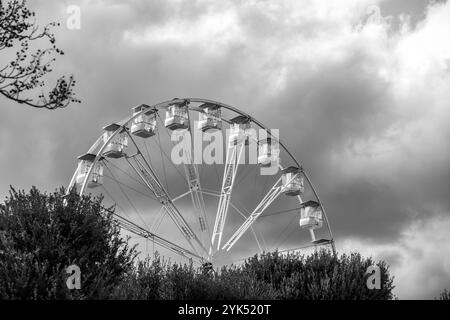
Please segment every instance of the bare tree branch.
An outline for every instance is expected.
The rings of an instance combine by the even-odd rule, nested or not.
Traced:
[[[29,10],[26,5],[26,0],[14,0],[4,1],[0,0],[0,51],[6,51],[17,50],[12,60],[4,66],[0,66],[0,95],[22,104],[37,108],[55,109],[67,107],[71,102],[81,102],[75,96],[73,89],[75,81],[72,75],[60,77],[53,88],[46,93],[42,92],[36,96],[35,91],[39,89],[43,90],[46,85],[45,76],[52,71],[52,63],[56,60],[55,55],[61,55],[65,53],[55,45],[56,40],[54,34],[50,31],[54,27],[59,26],[59,23],[52,22],[41,28],[36,24],[35,13]],[[49,48],[39,49],[31,53],[30,44],[39,44],[43,40],[48,40]]]

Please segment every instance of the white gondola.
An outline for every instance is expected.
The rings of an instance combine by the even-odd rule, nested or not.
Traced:
[[[169,106],[168,105],[166,112],[165,125],[168,129],[172,130],[183,129],[187,129],[189,126],[189,120],[188,109],[187,105],[183,104],[174,104]]]
[[[258,164],[260,164],[263,166],[269,166],[273,163],[277,163],[279,159],[279,155],[280,151],[279,148],[278,143],[270,138],[265,138],[267,139],[263,139],[258,142]]]
[[[76,184],[81,186],[85,179],[96,157],[96,154],[87,153],[77,158],[79,159],[77,172],[76,179]],[[103,165],[99,160],[94,166],[92,170],[91,174],[87,183],[87,187],[92,188],[99,186],[103,184]]]
[[[156,130],[156,124],[157,126],[156,118],[157,114],[155,109],[151,109],[136,117],[133,121],[131,125],[131,130],[130,130],[132,134],[143,138],[148,138],[154,135]],[[133,116],[139,113],[147,107],[145,105],[141,105],[133,108]]]
[[[246,144],[248,144],[247,134],[247,130],[251,128],[251,120],[249,117],[243,116],[238,116],[230,120],[230,124],[229,141],[230,145],[235,144],[241,143],[244,139]]]
[[[322,211],[319,203],[315,201],[311,200],[301,204],[299,224],[301,228],[308,229],[317,229],[322,227],[323,222],[322,215]]]
[[[203,131],[206,131],[212,129],[216,129],[221,130],[222,127],[221,110],[219,106],[210,104],[204,104],[199,107],[204,110],[202,111],[204,112],[200,112],[199,119],[198,127]]]
[[[282,193],[289,196],[296,196],[302,194],[304,191],[304,183],[303,178],[300,174],[300,169],[292,166],[282,170]]]
[[[128,138],[124,127],[121,132],[114,136],[114,137],[108,144],[103,151],[103,155],[112,158],[120,158],[126,156],[125,150],[128,145]],[[106,143],[109,139],[117,130],[121,128],[121,126],[117,124],[113,123],[103,128],[105,131],[103,135],[103,142]]]

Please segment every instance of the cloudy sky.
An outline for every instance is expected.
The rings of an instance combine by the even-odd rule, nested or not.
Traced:
[[[0,98],[0,182],[0,194],[6,195],[9,185],[27,189],[33,184],[47,191],[68,183],[76,164],[75,157],[84,152],[98,135],[101,126],[129,115],[129,107],[142,103],[151,104],[177,97],[202,97],[217,100],[238,107],[272,128],[281,128],[280,136],[309,172],[326,206],[339,252],[361,251],[364,255],[386,260],[396,278],[396,294],[401,298],[433,298],[450,285],[450,89],[450,3],[421,0],[259,1],[104,0],[38,1],[31,2],[41,24],[55,19],[63,24],[57,31],[57,43],[67,53],[56,62],[55,74],[74,74],[77,81],[77,93],[82,103],[63,110],[53,111],[31,109]],[[67,7],[72,4],[81,7],[81,30],[70,30],[66,27]]]

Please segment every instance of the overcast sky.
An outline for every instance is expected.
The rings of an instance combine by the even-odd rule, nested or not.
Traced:
[[[35,110],[0,98],[0,169],[0,194],[6,195],[9,185],[28,189],[32,184],[49,191],[68,183],[76,164],[75,158],[89,147],[103,125],[127,116],[130,107],[142,103],[152,104],[176,97],[205,97],[238,107],[273,128],[281,128],[280,136],[310,173],[329,214],[339,252],[361,251],[364,255],[386,260],[395,276],[396,292],[400,298],[433,298],[450,285],[450,127],[450,3],[417,0],[267,1],[182,1],[178,0],[88,1],[35,1],[30,1],[40,23],[56,20],[63,24],[57,31],[57,43],[67,53],[56,62],[55,74],[75,74],[77,94],[83,103],[58,111]],[[68,30],[65,26],[68,4],[80,5],[81,11],[81,30]]]

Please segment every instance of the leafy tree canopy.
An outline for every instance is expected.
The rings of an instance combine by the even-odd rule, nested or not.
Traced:
[[[126,273],[131,269],[135,253],[134,248],[129,248],[127,242],[120,235],[120,230],[116,222],[112,219],[111,212],[103,209],[100,198],[79,197],[74,193],[65,198],[63,189],[51,194],[42,193],[33,187],[28,193],[11,189],[10,195],[0,207],[0,299],[38,299],[107,298],[112,287],[118,284]],[[68,290],[66,283],[66,268],[74,263],[81,268],[81,290]]]

